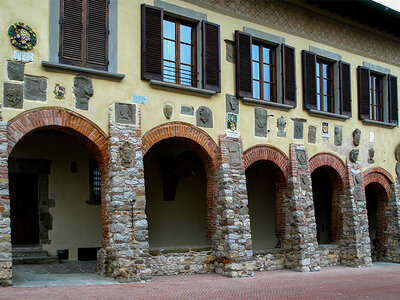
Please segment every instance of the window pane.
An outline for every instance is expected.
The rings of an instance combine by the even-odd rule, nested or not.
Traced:
[[[273,82],[273,67],[269,65],[264,65],[264,69],[263,71],[264,77],[264,81],[271,82]]]
[[[172,82],[176,83],[176,82],[175,63],[166,61],[164,61],[163,76],[163,80],[165,81]]]
[[[175,40],[175,23],[170,21],[164,20],[163,25],[163,35],[166,39],[167,38]]]
[[[379,91],[375,91],[375,104],[380,106],[381,104],[382,106],[381,96],[381,92]]]
[[[192,62],[192,52],[191,54],[192,47],[189,45],[181,44],[181,62],[187,64],[191,64]]]
[[[273,85],[266,83],[264,83],[264,99],[267,100],[271,101],[274,100],[273,97],[274,93],[273,95]]]
[[[259,81],[260,77],[259,63],[255,62],[252,62],[253,74],[252,79],[258,79]]]
[[[323,93],[326,94],[328,90],[328,81],[327,80],[323,80]]]
[[[323,77],[327,78],[328,76],[328,71],[329,73],[328,69],[328,65],[327,64],[323,64]]]
[[[316,89],[317,93],[318,93],[322,92],[320,90],[320,78],[316,78]]]
[[[326,109],[327,107],[326,111],[331,112],[333,112],[333,103],[332,98],[331,96],[327,96],[327,102]]]
[[[382,121],[381,114],[382,116],[382,109],[379,107],[375,107],[375,117],[374,119],[378,121]]]
[[[272,50],[268,48],[263,47],[263,59],[264,63],[268,63],[271,64],[272,62]]]
[[[163,51],[163,55],[164,59],[171,60],[171,61],[175,61],[176,58],[175,53],[175,42],[167,40],[164,40],[164,42],[163,47],[164,47]]]
[[[253,98],[260,99],[260,83],[258,81],[254,81],[253,79]]]
[[[181,42],[187,43],[191,44],[192,40],[192,28],[188,26],[184,25],[181,25],[180,28],[180,34],[181,34],[180,38]]]
[[[316,66],[316,76],[319,77],[320,75],[320,65],[317,61]]]
[[[192,81],[191,66],[183,65],[181,67],[181,84],[188,85],[192,85]]]
[[[324,96],[324,109],[322,110],[327,111],[328,111],[328,97],[326,96]]]
[[[328,95],[332,95],[332,82],[333,81],[329,80],[327,82],[327,88],[326,92]]]
[[[321,110],[321,97],[318,93],[317,96],[317,110]]]
[[[258,61],[259,61],[259,46],[255,45],[252,45],[252,59]]]
[[[381,82],[380,78],[376,77],[375,80],[375,89],[377,90],[381,90]]]

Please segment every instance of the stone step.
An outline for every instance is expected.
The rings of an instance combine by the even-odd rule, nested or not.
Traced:
[[[59,263],[60,261],[58,257],[56,256],[49,256],[43,257],[32,256],[28,257],[13,257],[13,261],[12,259],[13,264],[42,264]]]
[[[12,256],[13,258],[20,257],[47,257],[48,255],[47,251],[46,251],[42,249],[12,249]]]

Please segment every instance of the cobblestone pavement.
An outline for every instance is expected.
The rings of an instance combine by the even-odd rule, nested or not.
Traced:
[[[42,287],[20,287],[0,288],[0,299],[285,299],[400,299],[400,264],[379,263],[369,268],[332,267],[324,268],[320,272],[302,273],[284,270],[280,271],[256,272],[254,278],[234,279],[214,274],[202,275],[153,277],[152,283],[144,283],[105,285]]]

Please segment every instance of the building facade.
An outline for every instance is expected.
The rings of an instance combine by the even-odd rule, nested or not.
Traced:
[[[0,16],[1,117],[0,132],[0,279],[3,286],[12,284],[12,247],[39,246],[52,255],[67,253],[69,259],[97,258],[97,273],[127,282],[151,280],[152,276],[214,272],[231,277],[253,276],[254,271],[289,269],[306,272],[334,265],[371,266],[373,260],[400,262],[400,189],[398,181],[400,155],[398,117],[398,77],[400,73],[400,52],[399,13],[370,1],[331,5],[310,1],[162,0],[54,0],[38,1],[3,1]]]

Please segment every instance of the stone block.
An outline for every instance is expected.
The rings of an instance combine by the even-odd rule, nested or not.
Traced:
[[[84,110],[88,110],[88,105],[90,97],[93,95],[92,81],[89,77],[80,75],[74,78],[74,86],[73,90],[76,100],[76,108],[79,109]]]
[[[115,105],[115,121],[116,123],[125,124],[136,124],[136,105],[134,104],[124,103],[120,103],[116,102]]]
[[[4,107],[17,108],[22,108],[23,106],[23,89],[24,91],[23,85],[8,83],[4,83],[3,88],[3,103]]]
[[[44,78],[25,76],[24,85],[24,98],[28,100],[46,101],[47,93],[47,80],[48,79]]]
[[[239,101],[234,95],[226,94],[226,112],[229,112],[237,114],[239,113]]]
[[[255,112],[254,110],[255,116],[255,136],[262,137],[267,137],[267,119],[268,115],[267,110],[259,108],[255,108]]]
[[[8,77],[10,80],[23,81],[24,79],[24,64],[19,62],[9,61],[7,64],[7,71]]]
[[[203,106],[201,106],[197,109],[196,114],[196,126],[208,128],[212,128],[213,126],[213,117],[211,109],[208,109],[210,108]]]
[[[182,105],[181,108],[181,114],[193,116],[194,114],[194,108],[195,107],[191,106]]]

